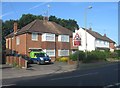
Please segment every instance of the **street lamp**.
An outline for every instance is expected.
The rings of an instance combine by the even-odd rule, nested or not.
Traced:
[[[85,14],[84,12],[85,20],[85,42],[86,40],[85,44],[86,48],[85,46],[86,50],[85,48],[86,57],[87,59],[87,29],[86,31],[87,27],[87,13],[88,9],[92,9],[92,6],[88,6],[88,8],[85,8]]]

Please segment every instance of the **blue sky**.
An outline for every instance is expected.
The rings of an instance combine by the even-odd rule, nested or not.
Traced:
[[[103,35],[105,33],[106,33],[108,37],[115,41],[117,44],[118,42],[118,3],[116,2],[48,2],[50,3],[46,2],[3,2],[2,5],[2,14],[1,16],[4,22],[5,21],[11,19],[18,19],[23,15],[21,14],[26,14],[30,13],[36,15],[43,15],[46,10],[47,10],[47,6],[48,4],[50,5],[50,9],[49,13],[50,15],[54,15],[59,18],[68,19],[73,19],[77,21],[79,26],[82,27],[86,26],[85,25],[84,16],[85,8],[89,7],[87,6],[91,6],[94,8],[87,10],[87,28],[92,27],[92,30],[96,31]]]

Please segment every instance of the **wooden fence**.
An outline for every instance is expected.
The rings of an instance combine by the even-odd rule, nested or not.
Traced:
[[[28,66],[27,67],[28,63],[27,65],[27,60],[24,59],[20,57],[10,56],[6,56],[6,64],[12,65],[15,66],[22,68],[27,68]]]

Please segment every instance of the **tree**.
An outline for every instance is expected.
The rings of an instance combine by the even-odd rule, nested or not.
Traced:
[[[59,24],[64,27],[70,29],[68,30],[74,31],[74,30],[79,28],[79,27],[76,21],[71,19],[68,20],[55,17],[56,16],[50,16],[49,19],[49,21],[52,21],[57,23],[58,24]]]
[[[38,19],[42,20],[43,18],[43,16],[41,15],[35,16],[37,15],[27,14],[23,14],[21,18],[20,18],[18,22],[20,30],[22,27],[23,27],[36,19]]]

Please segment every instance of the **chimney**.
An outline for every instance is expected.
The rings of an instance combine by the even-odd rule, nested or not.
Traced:
[[[106,37],[106,34],[103,35]]]
[[[18,32],[17,31],[17,22],[14,22],[14,33]]]
[[[92,31],[92,28],[89,28],[90,31]]]

